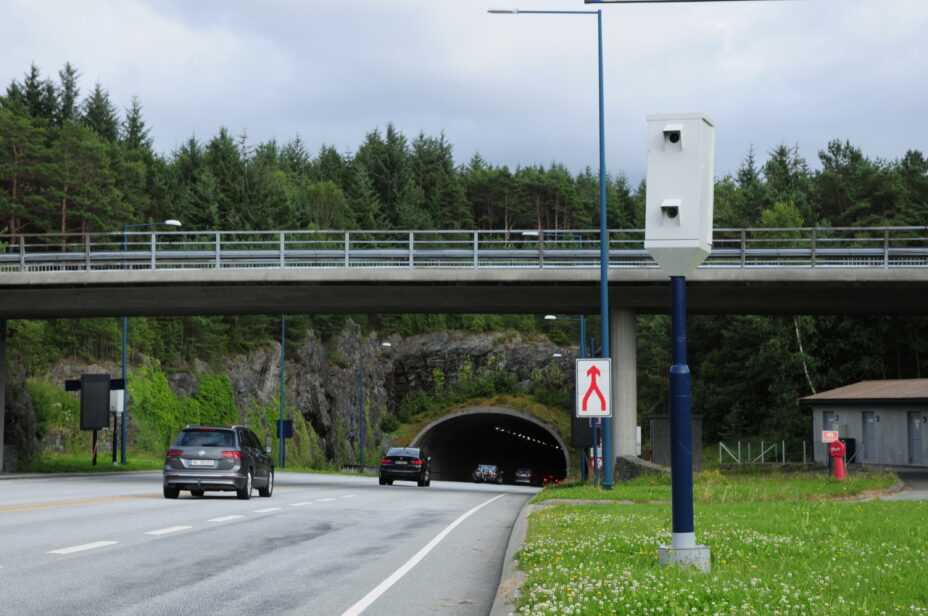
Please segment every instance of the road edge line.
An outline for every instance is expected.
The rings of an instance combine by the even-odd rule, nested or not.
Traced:
[[[515,613],[515,604],[519,591],[527,576],[519,567],[515,557],[524,544],[528,528],[528,517],[535,511],[544,507],[544,505],[531,503],[532,498],[528,498],[522,507],[512,527],[504,558],[503,565],[495,597],[488,616],[508,616]]]
[[[357,616],[361,614],[420,562],[458,526],[481,509],[507,495],[499,494],[470,509],[449,524],[401,566],[358,601],[343,612],[341,616]]]

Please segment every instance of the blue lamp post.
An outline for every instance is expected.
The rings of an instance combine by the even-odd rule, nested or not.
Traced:
[[[597,16],[598,66],[598,102],[599,124],[598,138],[599,146],[599,211],[600,233],[600,300],[601,322],[601,357],[610,358],[609,339],[609,306],[608,289],[609,243],[607,220],[607,200],[605,150],[604,107],[603,39],[602,16],[601,10],[494,10],[487,11],[491,14],[518,15],[572,15]],[[612,418],[606,418],[602,420],[603,438],[603,453],[605,461],[602,485],[603,489],[611,489],[614,481]]]
[[[123,406],[120,435],[121,440],[120,447],[120,461],[124,466],[127,462],[128,407],[129,398],[128,393],[128,317],[124,315],[122,319],[121,362],[121,374],[124,385]],[[128,233],[130,229],[149,228],[164,226],[178,228],[183,225],[179,220],[169,219],[162,222],[154,223],[124,224],[122,242],[122,247],[124,254],[128,249]]]
[[[559,317],[553,314],[548,314],[544,316],[544,320],[553,321],[560,319],[569,320],[575,320],[579,321],[579,335],[578,358],[587,358],[586,335],[586,318],[584,314],[577,317]],[[579,467],[581,480],[587,480],[586,473],[587,469],[586,464],[586,455],[583,448],[578,452],[579,462]],[[555,357],[560,357],[560,354],[556,352]],[[597,445],[594,437],[594,447]],[[594,430],[593,434],[596,435],[594,423]]]

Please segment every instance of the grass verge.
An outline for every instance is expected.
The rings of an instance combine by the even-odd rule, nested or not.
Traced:
[[[663,505],[620,506],[568,505],[547,508],[532,514],[527,542],[519,555],[519,564],[528,574],[518,606],[518,614],[598,615],[605,614],[816,614],[832,611],[843,614],[928,614],[928,588],[923,577],[928,565],[928,502],[845,502],[804,500],[789,502],[703,504],[697,508],[698,539],[712,548],[712,572],[708,574],[658,566],[657,547],[670,541],[670,508]]]
[[[93,467],[89,453],[46,453],[35,459],[25,468],[20,472],[33,473],[67,473],[90,472],[115,472],[149,470],[161,470],[165,459],[161,456],[156,457],[150,454],[129,452],[127,465],[113,465],[111,457],[107,451],[106,454],[98,453],[97,465]]]
[[[885,490],[898,481],[894,473],[862,472],[850,474],[847,480],[839,482],[831,478],[824,472],[767,473],[754,475],[721,473],[717,470],[698,472],[694,484],[694,498],[701,503],[759,502],[789,500],[808,500],[854,496],[865,492]],[[554,499],[580,499],[630,501],[640,503],[669,500],[671,496],[669,475],[649,475],[618,483],[609,492],[588,484],[570,484],[548,487],[534,497],[533,502],[541,502]]]

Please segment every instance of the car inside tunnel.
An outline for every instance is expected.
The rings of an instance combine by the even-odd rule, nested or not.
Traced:
[[[527,468],[532,470],[532,483],[540,485],[546,476],[562,480],[566,475],[567,465],[566,453],[554,433],[542,425],[514,414],[499,412],[473,412],[453,416],[432,424],[415,440],[414,445],[424,448],[432,460],[431,471],[433,479],[451,481],[473,481],[472,474],[478,465],[495,465],[501,468],[503,483],[514,483],[517,469]]]

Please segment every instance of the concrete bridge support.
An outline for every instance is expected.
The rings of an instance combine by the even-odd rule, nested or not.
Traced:
[[[636,455],[637,399],[637,335],[636,314],[633,310],[622,309],[611,311],[610,336],[610,346],[612,354],[612,377],[614,414],[613,423],[613,440],[616,459]]]
[[[5,319],[0,319],[0,472],[2,472],[4,464],[4,440],[5,436],[4,432],[5,424],[6,398],[7,369],[6,358],[6,341],[7,323]]]

